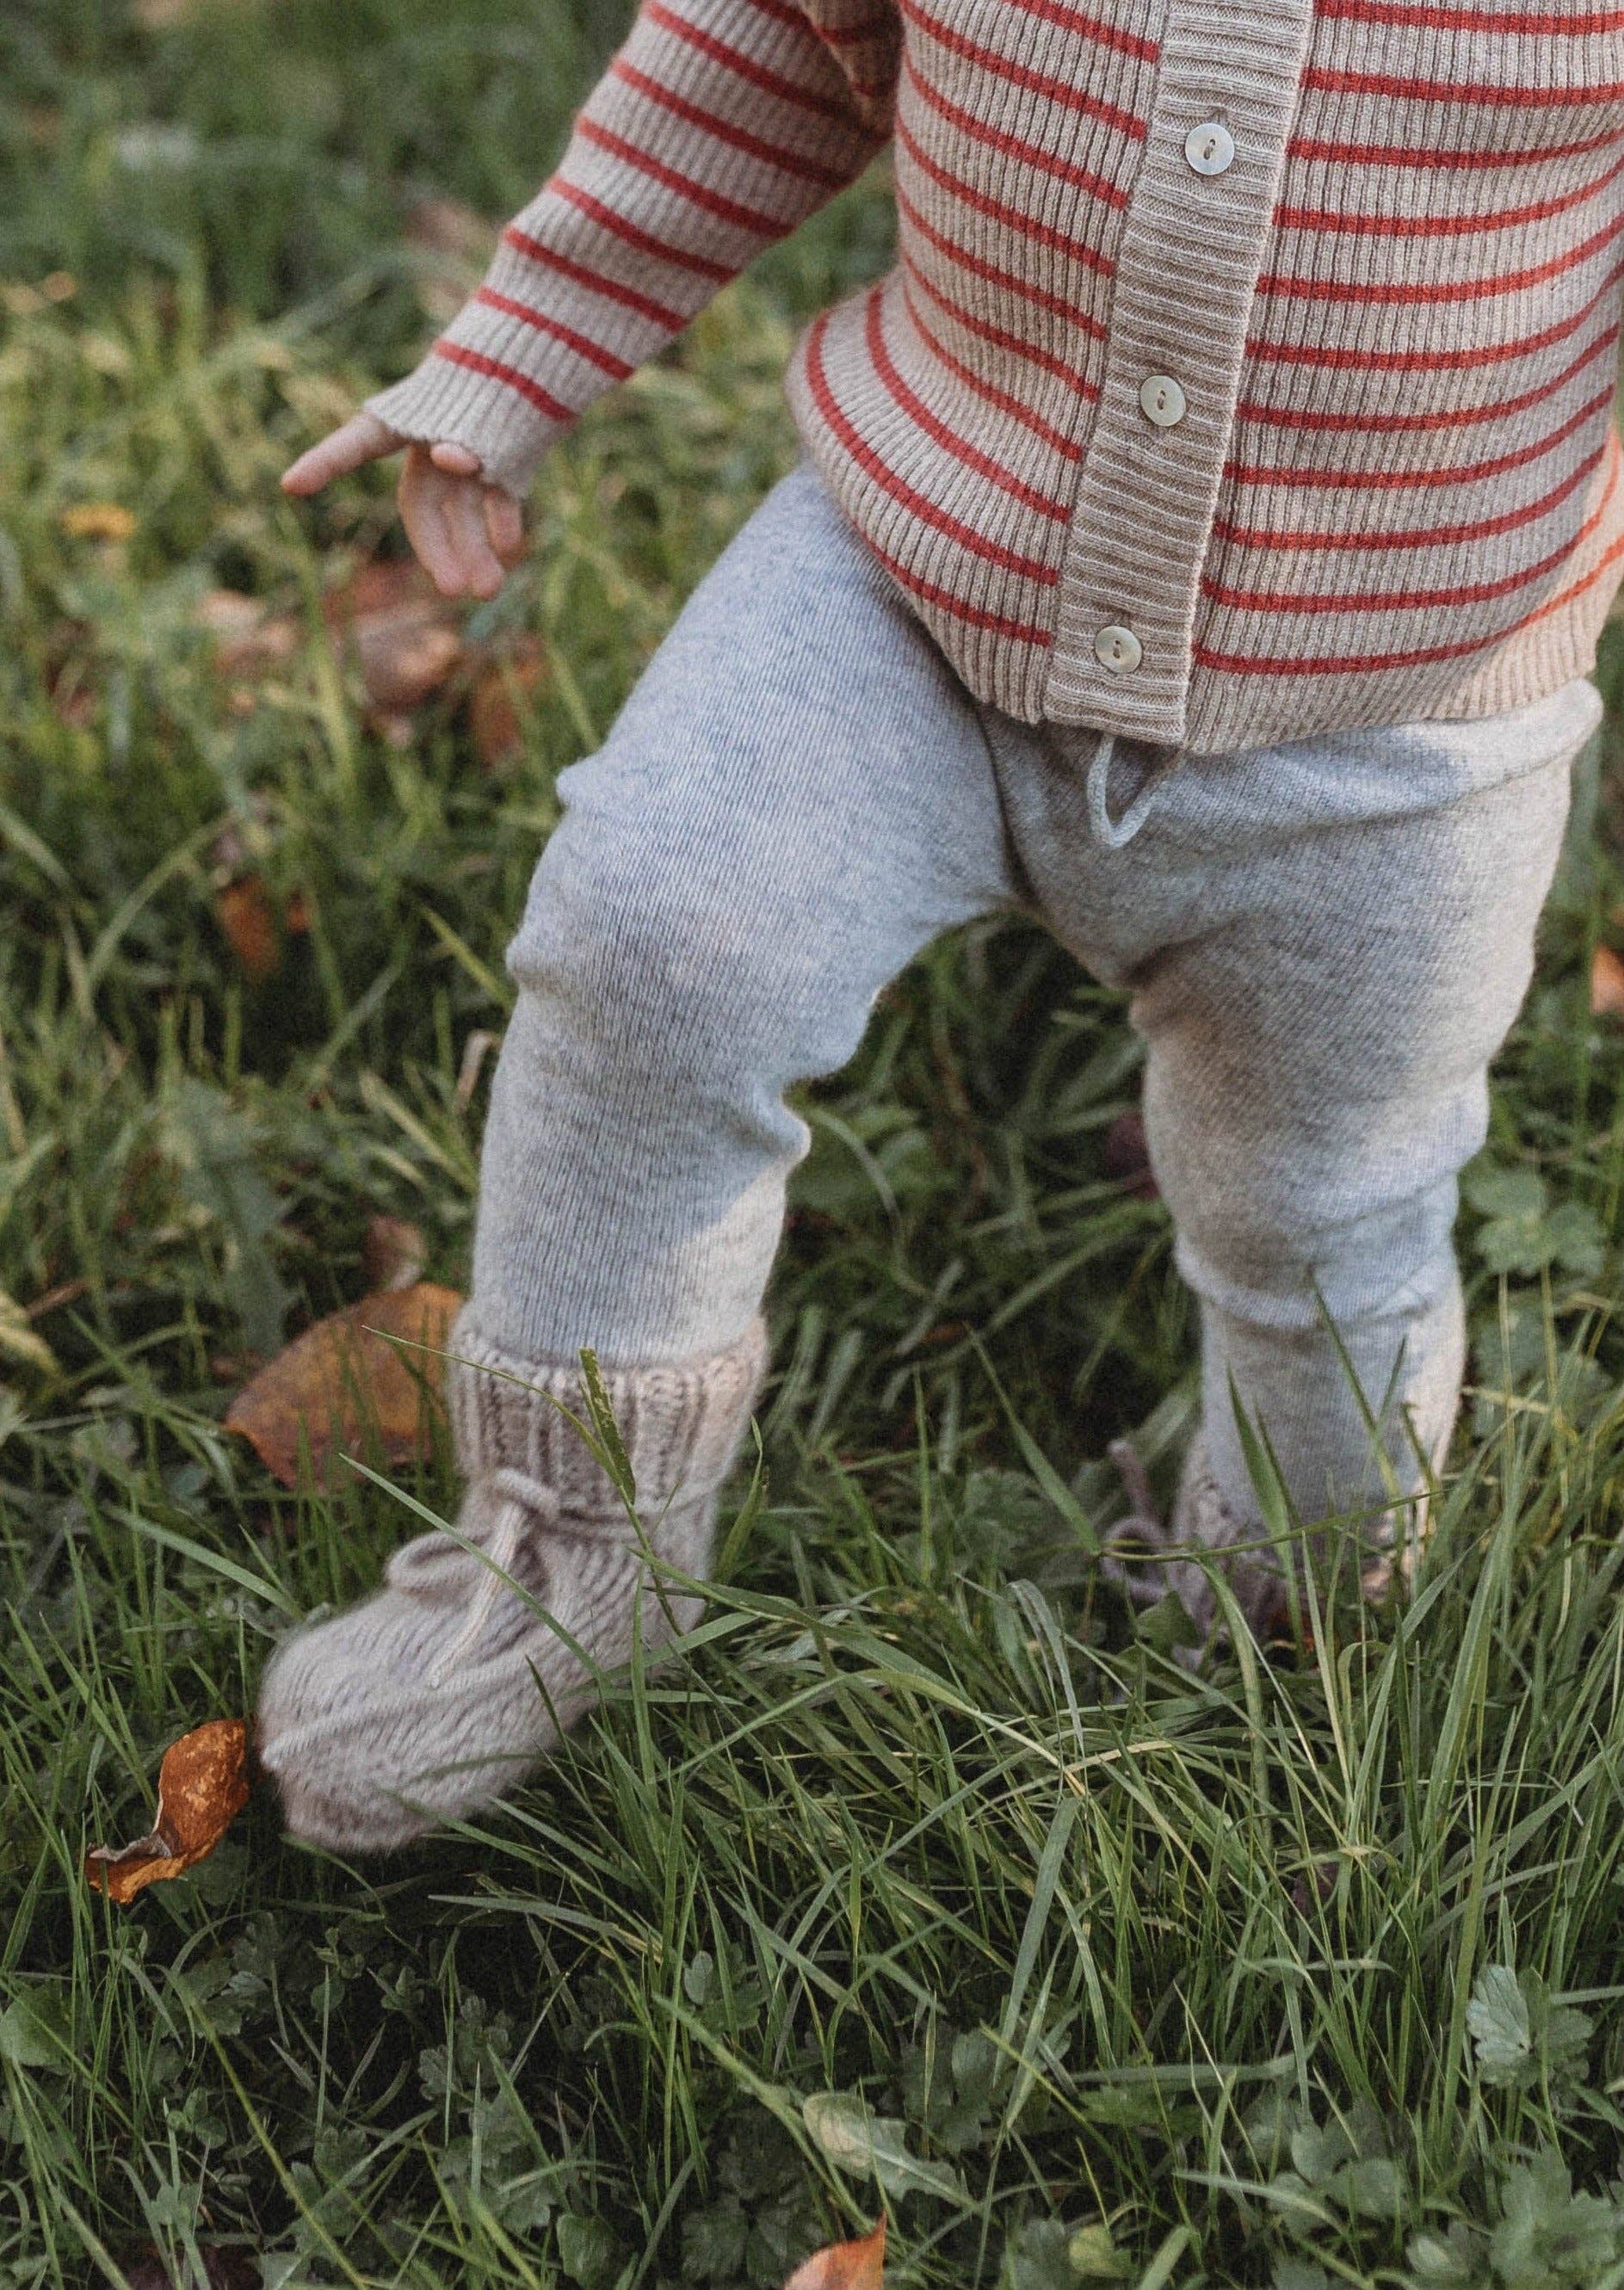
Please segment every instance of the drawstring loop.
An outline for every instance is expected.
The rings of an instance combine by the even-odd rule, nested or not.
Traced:
[[[1109,778],[1117,742],[1116,735],[1100,733],[1086,776],[1086,799],[1090,837],[1099,848],[1116,852],[1132,842],[1147,821],[1163,785],[1182,759],[1182,750],[1170,749],[1160,763],[1146,772],[1139,789],[1119,819],[1113,820],[1109,807]]]
[[[1151,772],[1119,821],[1111,819],[1108,804],[1109,775],[1116,744],[1116,735],[1101,733],[1087,773],[1086,791],[1091,837],[1100,849],[1119,850],[1134,839],[1148,816],[1164,775],[1162,772]]]

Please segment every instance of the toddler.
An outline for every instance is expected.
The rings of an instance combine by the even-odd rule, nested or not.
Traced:
[[[497,1797],[592,1699],[594,1672],[692,1619],[660,1574],[704,1575],[716,1508],[767,1359],[760,1306],[804,1131],[784,1092],[852,1056],[877,991],[936,933],[997,908],[1036,914],[1094,974],[1132,993],[1152,1159],[1203,1321],[1203,1418],[1166,1540],[1165,1574],[1210,1626],[1215,1563],[1256,1621],[1277,1596],[1233,1403],[1267,1433],[1297,1514],[1379,1544],[1447,1446],[1463,1371],[1463,1307],[1451,1240],[1458,1170],[1484,1136],[1487,1069],[1520,1004],[1564,828],[1571,765],[1602,714],[1588,672],[1624,558],[1624,493],[1612,413],[1624,262],[1624,4],[1530,0],[646,0],[548,184],[505,233],[489,278],[421,364],[288,472],[295,494],[405,445],[400,507],[416,551],[445,594],[492,595],[521,542],[518,503],[545,450],[588,402],[656,352],[748,261],[892,146],[900,253],[889,276],[817,319],[797,347],[789,388],[805,454],[700,586],[597,756],[572,768],[509,959],[518,989],[488,1117],[470,1301],[453,1336],[448,1404],[467,1489],[458,1530],[410,1542],[369,1602],[289,1641],[267,1674],[260,1738],[296,1834],[350,1849],[388,1847]],[[556,1403],[580,1409],[578,1350],[596,1346],[636,1479],[641,1533]]]

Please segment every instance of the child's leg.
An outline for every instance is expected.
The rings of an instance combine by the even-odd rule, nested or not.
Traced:
[[[1202,1301],[1204,1433],[1187,1472],[1177,1539],[1219,1544],[1255,1534],[1258,1515],[1230,1397],[1266,1431],[1296,1510],[1306,1522],[1350,1513],[1375,1535],[1396,1525],[1386,1476],[1411,1497],[1446,1445],[1457,1409],[1465,1346],[1460,1289],[1452,1241],[1458,1172],[1485,1136],[1488,1068],[1522,1002],[1531,974],[1534,928],[1559,854],[1572,758],[1600,715],[1593,691],[1580,686],[1499,724],[1420,726],[1295,746],[1180,773],[1143,837],[1140,913],[1166,941],[1130,972],[1135,1020],[1147,1037],[1146,1116],[1154,1165],[1178,1227],[1180,1265]],[[1278,1578],[1241,1563],[1229,1572],[1256,1615],[1278,1597]],[[1179,1586],[1207,1607],[1192,1568]]]
[[[691,1576],[706,1571],[715,1495],[744,1429],[764,1361],[759,1301],[780,1234],[786,1180],[807,1138],[783,1097],[792,1082],[839,1068],[857,1048],[876,994],[929,938],[1010,897],[1000,797],[978,715],[934,648],[808,474],[781,485],[694,595],[597,757],[562,776],[564,816],[543,855],[510,961],[519,986],[487,1124],[472,1297],[456,1332],[449,1394],[459,1458],[469,1481],[460,1531],[480,1549],[430,1535],[396,1555],[383,1594],[288,1645],[270,1669],[261,1702],[260,1746],[298,1834],[341,1846],[382,1847],[492,1798],[553,1739],[538,1680],[564,1725],[592,1699],[593,1676],[538,1605],[602,1668],[625,1661],[637,1625],[656,1639],[690,1614],[692,1602],[657,1597],[626,1514],[554,1402],[580,1407],[575,1355],[596,1348],[635,1469],[644,1528],[660,1559]]]

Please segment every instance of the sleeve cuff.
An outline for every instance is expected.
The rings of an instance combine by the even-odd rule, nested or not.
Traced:
[[[480,458],[486,479],[522,500],[542,458],[575,416],[541,409],[509,381],[432,353],[411,374],[365,401],[369,411],[404,438],[426,443],[448,443],[462,445]]]

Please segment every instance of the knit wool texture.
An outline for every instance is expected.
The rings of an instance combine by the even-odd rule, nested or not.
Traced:
[[[832,491],[976,696],[1019,719],[1077,723],[1208,754],[1333,728],[1500,713],[1551,693],[1589,669],[1624,556],[1624,500],[1612,409],[1624,228],[1624,12],[1364,0],[646,0],[626,44],[581,114],[556,176],[506,233],[490,278],[419,369],[372,404],[403,435],[463,443],[516,492],[549,443],[588,403],[658,350],[732,277],[892,144],[900,258],[890,276],[816,321],[796,352],[789,393],[801,435]],[[1228,167],[1200,173],[1186,142],[1215,124],[1234,139]],[[1156,376],[1183,388],[1184,418],[1158,428],[1140,396]],[[1113,624],[1132,630],[1143,657],[1123,670],[1101,663],[1095,640]]]
[[[756,1321],[735,1346],[708,1357],[604,1374],[604,1387],[636,1485],[636,1523],[576,1426],[589,1420],[578,1366],[517,1359],[487,1341],[466,1312],[453,1329],[447,1390],[455,1447],[468,1484],[455,1532],[418,1537],[390,1559],[383,1590],[334,1619],[299,1632],[276,1653],[263,1682],[256,1726],[260,1760],[278,1783],[290,1833],[336,1851],[392,1850],[442,1822],[467,1817],[512,1789],[596,1697],[600,1677],[630,1659],[637,1632],[653,1651],[697,1619],[698,1596],[662,1583],[662,1572],[701,1579],[709,1566],[717,1492],[733,1461],[766,1363],[765,1330]]]

